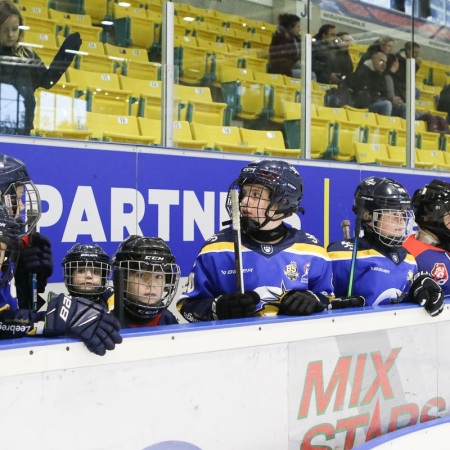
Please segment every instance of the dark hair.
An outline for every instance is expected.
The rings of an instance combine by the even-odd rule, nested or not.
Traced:
[[[420,48],[420,46],[417,42],[413,42],[409,41],[405,43],[405,49],[406,51],[410,51],[412,48],[412,47],[416,48]]]
[[[4,22],[8,19],[13,15],[17,16],[19,20],[19,26],[23,27],[23,19],[19,9],[10,1],[0,1],[0,28],[3,26]],[[24,32],[23,28],[20,28],[19,37],[19,41],[22,41],[24,36]],[[14,52],[18,48],[14,47]]]
[[[292,29],[299,21],[300,23],[300,17],[294,14],[287,13],[283,13],[278,16],[278,19],[279,25],[287,29],[288,30]]]
[[[323,24],[319,29],[316,35],[320,39],[322,39],[324,34],[328,34],[331,29],[336,28],[336,26],[332,24]]]
[[[397,55],[391,53],[387,55],[386,70],[387,71],[389,71],[394,63],[394,62],[398,61],[398,59]]]

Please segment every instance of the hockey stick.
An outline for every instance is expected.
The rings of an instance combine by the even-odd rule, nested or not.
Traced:
[[[230,192],[231,206],[232,216],[233,238],[234,244],[235,264],[236,272],[237,288],[240,293],[244,293],[245,289],[244,288],[243,273],[242,260],[241,237],[240,209],[239,204],[239,193],[237,189],[232,189]]]
[[[120,267],[114,270],[113,280],[114,294],[114,315],[119,321],[122,327],[124,326],[124,276],[123,271]]]
[[[350,239],[350,222],[348,219],[341,221],[341,226],[343,233],[343,238],[347,240],[348,239]]]
[[[356,218],[354,234],[354,240],[349,278],[349,282],[347,296],[350,297],[352,296],[354,278],[357,255],[358,242],[361,226],[361,215],[362,209],[361,200],[358,198],[356,208]]]

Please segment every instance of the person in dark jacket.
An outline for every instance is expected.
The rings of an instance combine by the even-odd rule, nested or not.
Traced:
[[[317,81],[329,84],[341,84],[344,80],[349,84],[354,68],[353,63],[348,49],[350,44],[353,40],[351,36],[348,32],[343,31],[336,34],[334,41],[334,45],[330,46],[330,49],[324,54],[325,58],[325,62],[322,68],[320,76],[317,73]]]
[[[331,58],[331,54],[337,49],[336,28],[335,25],[329,24],[323,24],[320,28],[317,34],[314,36],[312,44],[312,70],[315,74],[317,81],[321,83],[330,83],[330,77],[331,73],[329,69],[328,64]]]
[[[273,73],[286,75],[292,77],[299,78],[301,73],[300,68],[301,49],[300,30],[300,18],[294,14],[285,13],[278,16],[279,24],[276,31],[273,36],[269,49],[269,72]]]
[[[389,36],[382,36],[372,44],[368,48],[366,52],[362,55],[360,61],[358,62],[357,69],[362,65],[368,60],[370,60],[373,54],[379,52],[383,52],[386,56],[393,52],[395,42],[393,38]]]
[[[377,52],[372,55],[371,59],[366,61],[363,65],[356,70],[351,85],[354,92],[355,107],[360,108],[368,108],[369,112],[374,112],[382,115],[391,116],[392,110],[392,103],[389,99],[389,95],[387,89],[385,70],[387,61],[387,56],[382,52]]]
[[[40,87],[48,89],[55,85],[73,61],[74,53],[69,53],[65,50],[78,51],[82,42],[79,32],[71,34],[64,40],[54,59],[48,68],[33,50],[20,44],[24,41],[23,19],[17,7],[9,1],[0,1],[0,133],[28,135],[33,128],[34,112],[36,104],[34,93]]]

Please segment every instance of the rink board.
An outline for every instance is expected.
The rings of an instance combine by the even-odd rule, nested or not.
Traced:
[[[450,338],[450,311],[448,305],[441,316],[432,320],[419,306],[399,306],[366,311],[354,311],[350,314],[328,313],[310,318],[257,319],[213,324],[168,326],[148,331],[123,331],[124,343],[103,357],[90,354],[81,343],[65,339],[26,339],[1,342],[0,394],[3,407],[0,416],[3,429],[2,446],[9,449],[122,449],[167,448],[161,442],[176,441],[204,450],[239,449],[274,449],[351,448],[365,441],[406,426],[427,423],[431,418],[449,416],[450,384],[450,362],[446,343]],[[433,443],[433,434],[427,434],[428,442]]]

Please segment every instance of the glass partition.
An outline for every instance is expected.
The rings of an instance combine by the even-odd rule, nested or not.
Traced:
[[[159,0],[101,1],[22,1],[14,4],[21,16],[19,45],[13,54],[22,58],[20,64],[50,65],[58,51],[64,72],[60,79],[53,77],[49,86],[38,82],[33,101],[10,88],[15,71],[3,82],[0,93],[2,100],[1,117],[3,133],[169,147],[207,151],[258,154],[276,157],[307,158],[443,170],[450,168],[447,148],[449,100],[445,99],[449,69],[446,59],[450,36],[447,26],[447,2],[419,2],[391,0],[241,1],[237,12],[235,2],[208,0],[187,0],[182,3]],[[82,39],[81,47],[65,39],[77,31]],[[3,56],[2,66],[19,64]]]

